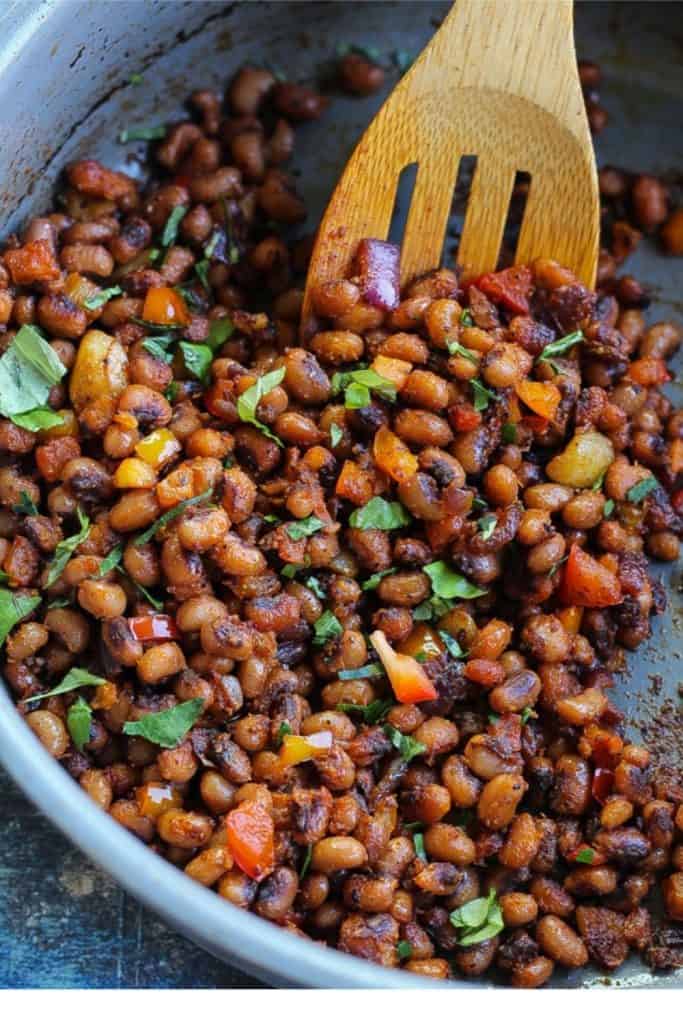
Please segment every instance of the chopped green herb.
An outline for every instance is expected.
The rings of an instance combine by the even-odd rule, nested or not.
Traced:
[[[48,609],[68,607],[72,603],[71,598],[67,597],[63,597],[61,598],[57,598],[47,603],[47,607]]]
[[[81,752],[90,738],[90,732],[93,714],[91,707],[80,695],[75,702],[68,708],[66,720],[69,733],[76,748]]]
[[[316,646],[322,646],[329,640],[341,635],[343,631],[342,625],[334,614],[329,610],[325,610],[319,618],[314,622],[314,633],[313,644]]]
[[[459,659],[466,656],[466,652],[464,652],[457,640],[445,631],[439,629],[438,634],[445,646],[449,654],[455,659]]]
[[[495,725],[500,719],[500,715],[496,713],[492,712],[487,715],[489,723]]]
[[[282,721],[279,726],[276,736],[275,743],[276,748],[280,747],[285,736],[294,734],[292,728],[288,721]]]
[[[176,285],[174,289],[178,295],[179,294],[186,304],[191,310],[198,311],[202,309],[203,301],[198,294],[191,285]]]
[[[477,525],[483,540],[487,540],[491,538],[497,526],[498,521],[496,515],[492,513],[488,513],[479,519]]]
[[[341,57],[348,55],[349,53],[353,53],[363,57],[371,63],[378,63],[381,59],[380,51],[376,47],[372,46],[367,47],[354,44],[342,43],[337,46],[337,55]]]
[[[486,512],[489,508],[487,502],[480,498],[475,496],[472,501],[472,508],[478,510]]]
[[[146,127],[140,126],[122,130],[119,135],[119,142],[123,144],[138,141],[153,141],[163,139],[166,135],[166,125],[161,125]]]
[[[17,514],[22,515],[35,516],[39,514],[38,507],[24,489],[20,493],[20,501],[11,508]]]
[[[384,732],[406,763],[425,752],[427,748],[426,745],[415,740],[411,736],[403,734],[388,723],[384,725]]]
[[[50,390],[66,374],[66,369],[52,348],[33,325],[23,325],[14,337],[11,343],[0,359],[0,415],[10,418],[19,425],[33,431],[62,422],[60,417],[47,407]]]
[[[167,219],[161,235],[161,246],[167,248],[175,243],[180,223],[187,212],[187,207],[181,204],[174,207],[171,211]]]
[[[133,542],[136,547],[140,547],[152,539],[159,530],[168,523],[184,513],[187,509],[200,503],[210,497],[212,492],[212,487],[209,487],[206,491],[192,498],[183,500],[165,513],[141,534],[138,535]]]
[[[386,531],[400,528],[411,523],[413,519],[399,502],[388,502],[383,497],[375,496],[364,507],[354,510],[349,517],[349,522],[352,527],[364,530],[376,529]]]
[[[128,575],[123,567],[117,566],[117,571],[130,580],[133,584],[133,585],[153,608],[158,611],[162,610],[164,606],[164,601],[153,596],[147,588]]]
[[[307,874],[312,860],[313,844],[309,843],[307,846],[306,852],[299,874],[299,880],[303,881]]]
[[[552,566],[548,573],[548,578],[553,578],[558,571],[561,565],[567,560],[569,556],[567,555]]]
[[[118,286],[114,286],[101,290],[83,300],[83,307],[88,310],[93,311],[99,309],[103,306],[111,299],[122,294],[122,289]]]
[[[487,897],[482,897],[469,901],[451,913],[450,918],[451,924],[459,930],[458,943],[462,946],[468,946],[480,943],[500,933],[504,926],[501,909],[497,899],[496,892],[492,889]]]
[[[349,372],[336,372],[332,378],[332,393],[337,394],[343,390],[345,394],[345,404],[347,408],[363,408],[371,403],[371,392],[375,392],[382,398],[388,401],[395,401],[397,396],[396,386],[390,381],[369,368],[360,368]]]
[[[605,503],[603,509],[603,517],[606,519],[610,517],[615,507],[615,503],[613,499],[608,499]]]
[[[432,596],[413,609],[413,619],[416,621],[429,621],[440,618],[453,608],[454,601],[444,599],[433,594]]]
[[[473,409],[478,412],[485,410],[488,406],[490,400],[499,401],[499,397],[492,391],[483,385],[481,381],[477,377],[469,381],[473,392]]]
[[[287,579],[292,579],[296,574],[304,566],[291,563],[284,565],[280,572],[280,575]]]
[[[196,262],[193,268],[197,278],[207,292],[211,293],[211,287],[208,279],[209,263],[208,259],[204,259]]]
[[[428,657],[426,653],[422,651],[416,653],[413,657],[414,660],[419,663],[423,663],[427,661]]]
[[[644,498],[658,487],[658,480],[653,476],[648,476],[631,487],[626,493],[626,497],[629,502],[636,503],[641,502]]]
[[[77,512],[80,528],[76,534],[59,542],[52,560],[49,566],[46,582],[46,587],[52,586],[61,575],[76,548],[88,537],[91,525],[88,516],[78,507]]]
[[[209,329],[209,333],[206,344],[215,352],[230,338],[234,331],[234,326],[231,320],[227,317],[223,317],[212,321]]]
[[[469,308],[463,308],[460,317],[460,323],[462,326],[471,327],[475,326],[474,321],[470,312]]]
[[[376,724],[383,718],[393,706],[392,700],[384,700],[378,699],[367,705],[359,705],[348,703],[341,703],[336,705],[336,710],[348,713],[360,713],[367,724]]]
[[[33,432],[63,425],[63,417],[49,408],[45,407],[39,408],[23,413],[11,414],[10,419],[18,426]]]
[[[525,707],[521,713],[521,724],[525,725],[530,718],[537,718],[538,716],[534,709],[530,707]]]
[[[130,75],[129,84],[136,86],[143,84],[144,80],[143,75],[137,72]]]
[[[513,423],[507,423],[503,425],[501,432],[501,440],[506,444],[514,444],[517,440],[517,426]]]
[[[309,576],[304,582],[304,585],[316,595],[319,599],[324,600],[326,596],[325,591],[317,577],[313,576]]]
[[[168,333],[166,334],[159,334],[145,338],[142,343],[142,347],[156,358],[170,365],[173,361],[173,353],[171,350],[178,340],[173,334]]]
[[[407,51],[403,50],[395,50],[392,55],[392,60],[397,69],[402,73],[405,73],[410,67],[415,59],[414,55]]]
[[[606,473],[605,470],[595,481],[591,488],[592,492],[598,492],[602,490],[603,485]]]
[[[343,430],[337,424],[333,422],[330,427],[330,447],[335,448],[343,438]]]
[[[595,856],[595,851],[590,848],[584,848],[579,851],[575,858],[575,862],[583,864],[592,864]]]
[[[240,395],[237,402],[237,411],[241,420],[254,426],[281,447],[284,447],[283,442],[264,424],[259,421],[256,414],[258,405],[261,399],[279,385],[287,372],[283,366],[259,378],[257,382]]]
[[[6,588],[0,588],[0,647],[4,642],[7,636],[14,626],[33,611],[41,603],[42,597],[16,593]]]
[[[346,669],[338,671],[338,678],[343,680],[361,678],[370,678],[384,676],[384,670],[381,664],[377,663],[371,663],[354,669]]]
[[[432,583],[432,588],[435,595],[444,599],[451,599],[455,598],[470,599],[485,595],[487,591],[477,587],[464,577],[450,568],[444,561],[435,561],[425,566],[424,571],[429,577]]]
[[[567,351],[575,345],[583,341],[584,337],[580,329],[544,346],[542,352],[538,357],[537,362],[551,362],[552,358],[560,355]]]
[[[281,522],[281,519],[277,516],[273,514],[268,514],[263,516],[263,522],[269,524],[277,524]]]
[[[449,353],[453,356],[457,355],[463,357],[474,365],[478,365],[478,359],[474,352],[464,346],[456,340],[452,340],[447,338],[446,342]]]
[[[70,669],[59,684],[51,690],[27,698],[26,703],[38,700],[41,700],[73,691],[83,686],[101,686],[108,682],[105,678],[95,675],[86,670],[75,667]]]
[[[426,862],[427,861],[427,857],[424,844],[424,834],[421,832],[415,832],[413,835],[413,844],[417,857]]]
[[[234,460],[231,456],[227,456],[223,461],[223,467],[227,469],[232,468],[235,464]]]
[[[123,556],[123,545],[118,545],[112,549],[100,564],[99,569],[97,574],[97,578],[101,578],[119,565]]]
[[[126,722],[123,727],[123,733],[127,735],[140,736],[157,745],[168,749],[176,747],[201,716],[204,706],[204,700],[200,698],[195,698],[160,712],[146,714],[138,720]]]
[[[176,400],[179,392],[179,385],[177,381],[173,380],[168,386],[165,390],[164,395],[169,402],[172,403]]]
[[[292,540],[297,541],[310,536],[324,528],[325,524],[316,515],[311,515],[304,519],[293,522],[287,524],[286,529],[287,534]]]
[[[408,958],[412,955],[413,949],[411,943],[405,940],[400,940],[397,944],[396,949],[398,957],[402,960]]]
[[[384,577],[398,572],[396,568],[389,569],[380,571],[374,574],[361,585],[361,591],[368,591],[376,589],[381,581]]]
[[[203,344],[196,344],[184,341],[179,341],[179,347],[183,354],[185,365],[188,371],[205,385],[207,384],[213,357],[212,349],[208,346]]]

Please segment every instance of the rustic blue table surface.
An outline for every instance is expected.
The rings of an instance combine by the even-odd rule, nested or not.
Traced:
[[[173,931],[95,867],[38,813],[0,770],[0,988],[230,988],[261,987],[259,983],[214,958]]]

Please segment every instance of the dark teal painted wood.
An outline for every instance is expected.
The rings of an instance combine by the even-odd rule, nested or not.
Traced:
[[[37,812],[1,771],[0,776],[0,988],[243,988],[262,986],[242,973],[220,962],[171,930],[89,862]]]

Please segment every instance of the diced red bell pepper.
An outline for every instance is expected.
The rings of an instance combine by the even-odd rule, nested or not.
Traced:
[[[142,642],[161,640],[178,639],[179,633],[174,621],[170,616],[163,614],[154,614],[128,618],[129,625],[134,636]]]
[[[14,284],[19,285],[29,285],[36,282],[43,282],[57,280],[60,276],[60,267],[56,260],[52,247],[46,240],[38,239],[16,249],[7,249],[4,254],[4,260]]]
[[[561,393],[553,383],[528,380],[521,380],[515,384],[516,393],[523,403],[529,407],[536,415],[546,420],[553,420],[561,400]]]
[[[415,703],[434,699],[438,696],[435,686],[421,665],[413,657],[395,652],[387,640],[382,630],[375,630],[370,636],[371,642],[381,660],[388,677],[397,700],[401,703]]]
[[[631,363],[626,373],[626,377],[645,387],[650,387],[665,383],[671,380],[671,376],[663,359],[652,356],[646,356]]]
[[[485,274],[476,282],[476,286],[491,300],[516,314],[525,315],[529,313],[529,299],[532,288],[532,272],[528,266],[516,266],[494,273]]]
[[[671,500],[672,507],[673,507],[677,514],[683,514],[683,488],[680,488],[673,493]]]
[[[596,801],[602,805],[606,802],[607,798],[612,792],[614,780],[614,772],[609,769],[598,767],[594,772],[592,784],[592,794]]]
[[[275,863],[274,840],[274,822],[268,810],[259,802],[253,800],[244,802],[228,813],[225,820],[226,832],[229,848],[239,868],[252,879],[260,881],[272,871]]]
[[[573,544],[564,567],[562,579],[558,592],[560,602],[568,606],[593,607],[608,607],[620,604],[623,599],[621,586],[617,577],[608,569],[581,549],[578,544]]]
[[[482,415],[471,406],[466,404],[459,404],[451,407],[448,411],[448,415],[452,425],[457,432],[468,432],[477,428],[482,423]]]

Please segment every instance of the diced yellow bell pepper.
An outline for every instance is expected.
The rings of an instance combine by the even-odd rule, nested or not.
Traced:
[[[440,656],[445,650],[445,646],[436,631],[423,623],[419,623],[413,629],[408,638],[397,645],[398,652],[414,658],[418,655],[426,661]]]
[[[289,767],[328,753],[332,746],[333,738],[331,731],[323,731],[306,736],[287,734],[283,738],[280,750],[280,761],[283,766]]]
[[[153,468],[140,458],[129,457],[124,459],[117,468],[114,474],[113,480],[115,487],[120,489],[143,488],[153,488],[157,482],[157,475]]]
[[[84,301],[93,297],[101,290],[97,284],[80,274],[75,272],[67,274],[64,283],[64,292],[75,304],[83,308]],[[91,313],[91,319],[96,318],[99,314],[99,310],[91,311],[85,309],[86,314]]]
[[[139,442],[135,447],[136,454],[156,471],[166,464],[180,452],[181,446],[173,432],[166,428],[159,428],[151,433]]]
[[[377,374],[394,384],[398,392],[403,387],[412,369],[412,364],[404,360],[386,356],[377,355],[370,366]]]
[[[167,811],[181,806],[182,802],[181,794],[169,784],[160,782],[150,782],[136,789],[136,799],[140,813],[146,817],[157,818],[162,814]]]

